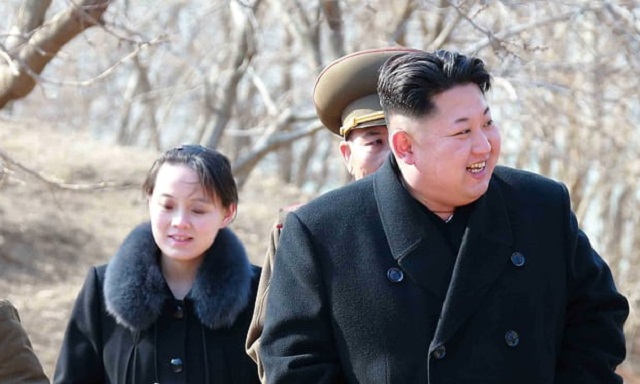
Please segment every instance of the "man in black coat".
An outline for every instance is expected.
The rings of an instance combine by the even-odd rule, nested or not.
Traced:
[[[319,117],[327,129],[341,138],[339,148],[348,171],[354,180],[358,180],[376,171],[384,162],[390,152],[387,140],[388,133],[384,116],[376,90],[378,72],[383,63],[393,55],[412,50],[401,47],[386,47],[355,52],[340,58],[329,64],[318,76],[313,93],[314,103]],[[260,345],[260,338],[263,328],[266,304],[274,258],[286,214],[302,205],[298,204],[280,210],[277,220],[270,233],[270,241],[262,268],[252,320],[247,333],[246,348],[247,354],[256,362],[262,384],[266,381],[259,353]]]
[[[609,269],[578,226],[565,185],[535,174],[496,166],[502,141],[484,94],[490,89],[490,76],[480,59],[446,51],[401,54],[386,61],[378,80],[378,92],[387,121],[392,154],[377,173],[318,198],[288,215],[275,259],[260,350],[268,383],[525,383],[620,383],[614,369],[625,357],[623,326],[629,311],[626,299],[617,291]]]

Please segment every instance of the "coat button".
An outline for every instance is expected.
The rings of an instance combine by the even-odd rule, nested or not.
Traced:
[[[170,362],[171,367],[174,373],[179,373],[183,371],[183,363],[182,359],[178,358],[172,358]]]
[[[506,332],[505,337],[505,341],[508,346],[512,347],[516,347],[519,343],[519,335],[516,331],[510,330]]]
[[[182,319],[184,316],[184,308],[181,304],[177,304],[174,309],[173,316],[174,318],[178,319]]]
[[[526,260],[523,254],[519,252],[514,252],[511,256],[510,260],[515,267],[523,267],[525,263]]]
[[[391,267],[387,272],[387,277],[390,281],[394,283],[398,283],[402,281],[404,277],[403,271],[400,269],[395,267]]]
[[[444,358],[446,354],[446,349],[444,345],[441,345],[437,347],[432,351],[432,355],[434,358],[439,360]]]

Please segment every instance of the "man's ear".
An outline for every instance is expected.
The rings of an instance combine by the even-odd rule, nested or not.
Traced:
[[[339,148],[342,155],[343,160],[349,171],[350,163],[351,152],[350,143],[345,140],[342,140],[339,145]]]
[[[401,130],[397,130],[391,134],[390,141],[391,148],[397,160],[409,164],[413,164],[413,154],[411,138],[406,131]]]

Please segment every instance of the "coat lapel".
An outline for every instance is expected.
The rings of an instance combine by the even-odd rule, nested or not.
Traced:
[[[440,321],[437,327],[432,343],[433,348],[449,340],[458,329],[476,309],[483,302],[482,298],[486,295],[498,277],[508,265],[513,243],[513,238],[507,211],[498,187],[492,179],[486,194],[478,202],[477,207],[471,215],[463,237],[459,253],[457,258],[448,292],[443,307]]]
[[[424,208],[408,192],[402,184],[393,167],[392,162],[388,161],[375,175],[374,189],[381,220],[392,255],[404,272],[417,284],[421,286],[442,301],[446,296],[450,262],[442,262],[444,258],[451,258],[455,257],[446,241],[435,224],[424,214]]]
[[[447,291],[448,274],[447,263],[437,262],[445,257],[453,257],[450,248],[434,223],[426,218],[419,203],[405,189],[394,169],[392,158],[374,175],[374,192],[382,223],[392,255],[404,272],[415,282],[444,301],[441,316],[431,346],[437,346],[448,340],[475,310],[501,273],[508,264],[513,242],[512,232],[506,208],[499,188],[492,179],[487,192],[479,201],[469,218]]]

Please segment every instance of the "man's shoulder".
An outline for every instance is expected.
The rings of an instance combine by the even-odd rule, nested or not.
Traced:
[[[275,227],[280,229],[282,228],[287,215],[291,212],[295,211],[300,207],[304,205],[306,203],[296,203],[283,207],[279,208],[278,213],[277,219],[275,225]]]
[[[16,308],[15,307],[9,300],[5,299],[0,299],[0,318],[4,320],[5,319],[12,319],[17,320],[18,318],[18,313]]]
[[[368,196],[373,196],[372,192],[372,184],[370,180],[361,180],[354,181],[348,184],[325,192],[298,208],[295,212],[301,212],[314,211],[319,209],[326,210],[338,209],[340,210],[358,203],[359,201]]]
[[[278,223],[276,225],[275,230],[282,229],[286,224],[287,218],[291,213],[299,220],[307,225],[313,226],[316,224],[326,229],[327,223],[340,223],[345,219],[350,220],[350,218],[357,217],[362,210],[366,210],[376,206],[373,195],[373,191],[370,183],[363,183],[359,180],[350,183],[345,186],[331,190],[320,195],[303,204],[298,205],[287,211],[281,210]]]
[[[534,172],[502,166],[498,166],[494,172],[494,181],[499,187],[504,197],[508,200],[521,202],[526,201],[532,204],[546,204],[553,201],[557,202],[562,201],[567,197],[568,192],[564,184],[551,178]]]
[[[550,188],[555,189],[560,187],[561,183],[547,176],[530,171],[513,168],[505,166],[496,166],[494,173],[495,178],[506,184],[516,187],[541,188]]]

